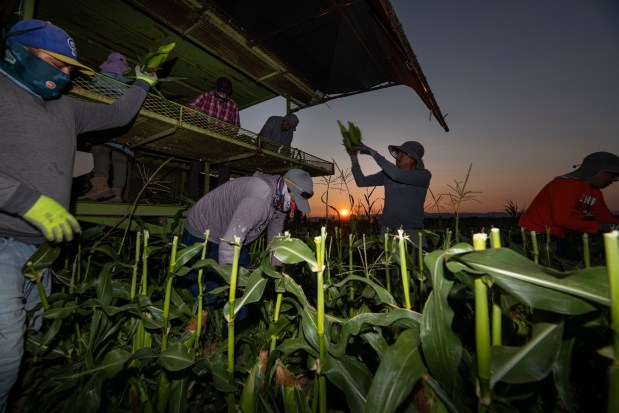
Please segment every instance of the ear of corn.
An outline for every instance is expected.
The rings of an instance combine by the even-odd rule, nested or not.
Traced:
[[[360,142],[362,138],[361,131],[357,126],[352,123],[353,122],[348,121],[348,130],[343,123],[338,120],[338,124],[343,138],[343,143],[345,147],[349,150],[354,150],[354,145]]]
[[[155,73],[159,67],[163,64],[168,57],[170,53],[175,47],[175,42],[169,44],[160,46],[157,50],[146,55],[143,59],[144,63],[142,67],[143,69],[151,74]]]

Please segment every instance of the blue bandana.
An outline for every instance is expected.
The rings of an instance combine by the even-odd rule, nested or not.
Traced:
[[[6,42],[6,47],[4,59],[0,63],[0,71],[4,72],[14,83],[38,97],[44,100],[52,100],[60,97],[64,89],[71,82],[71,77],[52,65],[41,59],[18,43],[10,38]]]

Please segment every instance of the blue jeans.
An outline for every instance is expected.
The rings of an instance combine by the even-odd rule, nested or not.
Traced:
[[[208,293],[211,291],[227,283],[214,269],[209,268],[204,271],[204,290],[206,293],[206,302],[211,310],[216,301],[217,297]],[[181,239],[182,243],[189,246],[198,243],[204,243],[205,239],[197,237],[184,230]],[[186,275],[186,279],[190,281],[189,289],[196,298],[199,294],[197,279],[197,272],[193,271]],[[207,245],[206,257],[218,262],[219,256],[219,245],[209,241]],[[250,264],[250,255],[247,246],[242,246],[239,255],[239,266],[246,267]],[[248,315],[248,311],[247,307],[243,307],[236,315],[235,320],[238,321],[245,319]],[[224,337],[227,337],[227,325],[224,325]]]
[[[18,377],[21,360],[24,350],[24,338],[26,327],[26,313],[36,307],[41,301],[36,284],[28,280],[21,272],[22,267],[37,249],[35,245],[23,243],[10,238],[0,237],[0,413],[5,411],[10,391]],[[42,282],[47,295],[51,290],[51,280],[48,269],[43,274]],[[30,322],[32,327],[38,330],[41,325],[42,308]]]

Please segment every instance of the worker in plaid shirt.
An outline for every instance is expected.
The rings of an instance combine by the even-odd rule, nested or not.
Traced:
[[[216,83],[216,90],[203,93],[197,96],[193,102],[187,104],[187,107],[197,110],[222,121],[235,126],[240,127],[239,109],[237,103],[233,101],[230,97],[232,93],[232,88],[231,81],[225,77],[219,77]],[[238,131],[238,127],[229,131]]]
[[[197,96],[193,101],[185,106],[201,112],[213,118],[209,120],[209,127],[219,133],[230,136],[235,136],[238,132],[240,125],[239,109],[237,103],[231,99],[232,89],[231,81],[225,77],[219,77],[216,83],[216,90],[203,93]],[[191,198],[195,200],[199,199],[202,195],[200,188],[200,174],[204,169],[204,161],[194,160],[190,160],[187,183],[187,195]],[[219,173],[218,186],[228,181],[230,177],[230,167],[224,163],[216,166]]]

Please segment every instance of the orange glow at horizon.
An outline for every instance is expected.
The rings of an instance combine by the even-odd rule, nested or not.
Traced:
[[[340,213],[342,217],[345,217],[349,215],[349,210],[345,208],[340,210]]]

